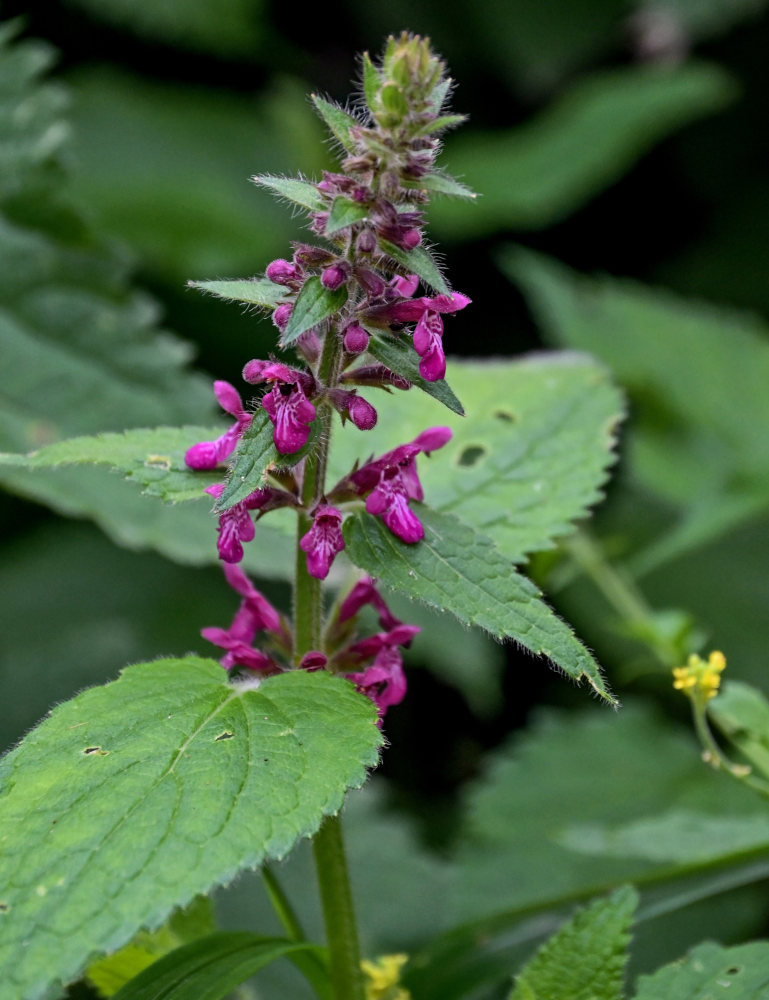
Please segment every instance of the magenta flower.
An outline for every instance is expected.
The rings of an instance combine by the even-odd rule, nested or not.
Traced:
[[[379,721],[380,727],[387,708],[402,701],[406,693],[407,685],[399,646],[408,647],[414,636],[420,631],[419,627],[399,624],[387,632],[374,635],[351,645],[342,655],[364,658],[375,656],[373,663],[361,671],[346,674],[347,679],[353,682],[359,690],[373,701],[379,710],[380,717]]]
[[[445,445],[453,434],[448,427],[435,427],[422,432],[414,441],[400,446],[353,472],[347,481],[358,495],[367,495],[366,512],[380,516],[391,532],[406,543],[414,543],[424,538],[424,527],[408,505],[410,500],[422,501],[423,491],[417,472],[415,458],[421,452],[428,453]]]
[[[218,380],[214,382],[214,391],[218,401],[224,410],[236,418],[235,423],[222,435],[214,441],[201,442],[190,447],[185,454],[185,463],[190,468],[198,470],[211,470],[229,457],[235,449],[242,435],[251,422],[252,415],[244,410],[242,400],[236,389],[229,382]]]
[[[287,285],[301,277],[301,270],[294,264],[283,259],[276,259],[271,262],[266,269],[266,277],[274,283],[282,285]]]
[[[308,573],[318,579],[326,579],[335,556],[346,546],[341,531],[342,514],[337,508],[322,503],[316,509],[313,516],[313,527],[300,539],[300,547],[308,555],[306,560]]]
[[[262,398],[262,405],[274,426],[274,443],[280,454],[291,454],[304,446],[308,439],[311,425],[316,415],[315,407],[308,399],[306,393],[315,390],[315,380],[311,375],[278,362],[255,359],[247,363],[243,370],[243,380],[252,383],[272,382],[274,387]]]
[[[257,489],[243,500],[219,515],[217,547],[220,559],[227,563],[239,563],[244,555],[242,543],[251,541],[255,534],[255,527],[249,511],[263,508],[271,498],[272,489]],[[206,488],[205,492],[217,499],[222,495],[224,484],[220,483]]]
[[[269,673],[278,672],[279,668],[269,656],[252,646],[257,633],[265,629],[274,633],[285,643],[287,637],[278,613],[267,600],[253,585],[247,576],[237,567],[225,565],[224,570],[228,582],[243,598],[230,628],[208,627],[200,630],[203,637],[227,652],[220,662],[225,669],[229,670],[236,666]]]
[[[371,605],[377,613],[380,626],[389,631],[402,624],[391,612],[378,590],[373,579],[366,577],[356,583],[350,592],[341,603],[338,614],[338,622],[342,623],[354,617],[366,605]]]
[[[366,330],[360,324],[353,322],[345,330],[343,340],[345,350],[352,354],[359,354],[364,352],[368,348],[369,340],[369,336]]]

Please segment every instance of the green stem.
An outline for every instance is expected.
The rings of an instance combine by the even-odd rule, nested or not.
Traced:
[[[769,798],[769,783],[760,778],[753,775],[750,766],[736,764],[724,755],[712,734],[706,717],[704,704],[699,704],[693,699],[692,709],[694,725],[698,737],[704,749],[704,759],[716,770],[721,770],[765,799]]]
[[[338,816],[328,816],[324,821],[313,842],[316,866],[325,923],[334,1000],[365,1000],[356,924],[342,838],[341,823]],[[297,664],[307,651],[322,649],[322,593],[320,581],[308,574],[305,554],[299,546],[300,539],[312,526],[311,511],[324,495],[333,410],[327,399],[318,400],[316,420],[321,420],[318,448],[305,461],[302,490],[303,509],[298,514],[296,556],[296,582],[294,594],[294,656]],[[338,331],[333,327],[326,335],[317,377],[323,387],[337,384],[343,352]]]
[[[313,846],[327,936],[332,984],[335,992],[335,1000],[364,1000],[364,988],[356,924],[345,855],[340,816],[327,816],[313,841]]]
[[[264,885],[273,908],[290,940],[297,943],[306,941],[306,937],[294,910],[272,870],[267,865],[263,865],[261,872]]]

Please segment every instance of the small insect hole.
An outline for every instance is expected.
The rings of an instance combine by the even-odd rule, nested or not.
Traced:
[[[84,748],[83,753],[85,755],[106,755],[110,752],[103,750],[101,746],[94,746],[90,747]]]
[[[476,465],[487,452],[485,447],[477,445],[472,445],[464,448],[458,457],[457,463],[461,466],[466,467],[470,467]]]
[[[227,740],[233,738],[233,733],[229,731],[224,731],[216,737],[214,741],[218,741]]]
[[[9,912],[10,908],[10,905],[4,902],[0,902],[0,913],[5,913]]]
[[[725,970],[726,974],[732,976],[737,975],[741,970],[741,968],[736,966],[731,966]]]
[[[515,418],[514,414],[509,411],[504,410],[496,410],[493,414],[495,418],[508,423],[514,422]]]

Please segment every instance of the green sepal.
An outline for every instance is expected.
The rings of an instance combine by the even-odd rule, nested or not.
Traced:
[[[445,78],[436,84],[429,96],[428,101],[432,110],[437,114],[445,102],[453,82],[452,78]]]
[[[468,116],[463,114],[451,114],[438,117],[422,126],[413,133],[417,136],[428,135],[441,130],[455,127],[465,122]]]
[[[332,1000],[330,981],[327,971],[325,950],[316,945],[263,936],[247,932],[216,932],[177,949],[154,963],[121,989],[113,1000],[220,1000],[268,964],[282,957],[289,958],[308,979],[321,1000]]]
[[[387,83],[379,92],[381,103],[386,112],[395,116],[400,120],[408,114],[409,110],[409,105],[400,87],[393,83]]]
[[[412,250],[405,250],[385,240],[379,239],[379,245],[382,251],[415,274],[438,293],[450,294],[450,290],[433,257],[423,248],[419,246]]]
[[[472,190],[451,176],[441,172],[435,171],[415,180],[403,180],[403,187],[410,189],[423,190],[473,200],[479,197]]]
[[[623,1000],[623,981],[633,916],[638,904],[638,894],[631,886],[618,888],[608,899],[599,900],[579,911],[544,944],[516,978],[515,986],[508,1000]]]
[[[353,153],[356,149],[355,144],[350,135],[350,128],[358,125],[357,120],[340,107],[325,100],[314,93],[311,98],[316,109],[332,133],[348,152]]]
[[[302,448],[291,454],[280,453],[274,445],[273,425],[265,409],[261,408],[254,412],[251,423],[241,438],[223,492],[216,505],[215,511],[220,514],[243,500],[251,493],[265,484],[265,477],[270,468],[283,469],[293,467],[316,446],[320,428],[320,420],[314,420],[310,426],[310,432],[306,443]]]
[[[479,626],[499,640],[514,639],[534,654],[544,656],[571,677],[579,681],[584,678],[601,697],[614,704],[615,700],[606,687],[597,663],[564,622],[542,601],[540,592],[531,581],[517,572],[490,539],[454,517],[415,503],[412,507],[425,528],[425,537],[416,544],[406,544],[396,537],[378,518],[366,513],[357,514],[347,519],[343,527],[347,555],[351,561],[387,587],[407,594],[438,610],[450,613],[464,624]]]
[[[374,110],[376,99],[381,83],[381,79],[378,71],[371,59],[368,52],[364,52],[362,57],[363,75],[363,87],[366,103],[370,110]]]
[[[291,178],[266,175],[254,175],[251,179],[256,185],[268,188],[278,195],[311,211],[320,211],[325,210],[326,204],[321,194],[314,183],[298,178]]]
[[[301,335],[335,314],[343,307],[347,300],[348,290],[345,284],[332,291],[323,285],[320,276],[314,275],[306,280],[295,302],[287,325],[281,339],[281,346],[285,347],[295,342]]]
[[[343,229],[367,218],[369,210],[366,206],[342,196],[337,196],[334,200],[325,227],[324,234],[328,237]]]
[[[446,406],[461,417],[466,413],[461,403],[445,380],[431,381],[426,380],[420,375],[416,353],[411,345],[392,336],[389,337],[369,329],[370,338],[368,352],[379,361],[392,371],[405,377],[414,385]]]
[[[277,284],[267,279],[247,279],[243,280],[221,280],[189,281],[188,286],[223,299],[266,308],[273,309],[285,301],[288,290],[284,287]]]

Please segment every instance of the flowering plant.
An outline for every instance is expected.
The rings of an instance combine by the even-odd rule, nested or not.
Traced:
[[[600,496],[624,404],[605,369],[586,355],[568,352],[509,362],[445,362],[444,317],[452,324],[446,342],[472,327],[471,299],[451,287],[426,239],[425,209],[432,194],[473,200],[472,192],[436,165],[442,134],[463,120],[445,109],[452,83],[426,38],[405,34],[389,40],[381,61],[362,58],[362,89],[355,114],[316,95],[312,101],[340,149],[341,164],[318,180],[261,175],[256,182],[306,213],[309,235],[255,279],[192,282],[205,293],[269,313],[278,334],[275,354],[246,361],[242,374],[254,397],[223,380],[214,381],[214,398],[231,419],[226,426],[142,428],[45,444],[28,455],[4,454],[3,466],[28,470],[106,463],[153,495],[180,504],[198,499],[207,539],[239,604],[228,627],[206,625],[200,635],[218,651],[219,663],[194,655],[131,665],[111,684],[82,692],[62,705],[2,761],[3,809],[0,830],[0,1000],[52,998],[80,976],[103,997],[221,998],[278,958],[288,958],[321,1000],[421,1000],[472,997],[520,969],[510,1000],[619,1000],[636,891],[619,881],[663,878],[645,864],[612,870],[612,844],[637,845],[643,830],[590,830],[576,822],[562,831],[559,848],[588,858],[574,890],[448,927],[423,935],[417,953],[362,958],[343,841],[341,811],[347,791],[362,786],[385,752],[389,712],[408,696],[404,652],[422,636],[415,607],[394,603],[401,595],[539,655],[608,704],[616,703],[593,656],[515,566],[565,535]],[[715,699],[726,659],[718,652],[675,668],[675,685],[692,699],[697,729],[711,764],[765,796],[765,747],[735,701]],[[281,934],[217,931],[205,893],[258,867]],[[326,944],[308,934],[272,866],[311,837]],[[467,838],[475,902],[497,892],[508,839],[497,843],[490,822],[480,844]],[[677,665],[688,634],[669,635],[619,582],[613,587],[659,657]],[[615,891],[569,920],[522,969],[516,948],[547,935],[560,907],[606,888]],[[253,568],[291,582],[291,615],[254,585]],[[750,765],[728,762],[708,728],[706,712],[733,738]],[[706,952],[685,974],[737,977],[719,953]],[[665,970],[638,988],[637,1000],[651,998],[675,974]],[[564,730],[564,761],[596,747]],[[387,879],[411,879],[407,854],[385,868]],[[446,873],[436,861],[424,877],[435,899]],[[591,566],[589,540],[579,534],[572,543],[575,559]],[[588,860],[603,835],[603,869],[597,878]],[[488,808],[509,827],[503,796]],[[383,863],[385,832],[366,867]],[[498,952],[494,941],[513,929],[513,944]]]

